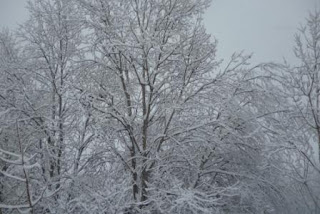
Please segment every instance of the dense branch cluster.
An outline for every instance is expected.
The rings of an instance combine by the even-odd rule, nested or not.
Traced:
[[[209,5],[211,0],[31,0],[28,5],[30,17],[14,34],[5,30],[0,33],[0,213],[97,213],[132,214],[136,213],[155,214],[179,213],[188,214],[235,213],[320,213],[320,168],[319,164],[320,128],[320,13],[311,14],[305,27],[297,34],[295,52],[300,64],[296,68],[286,64],[264,63],[254,66],[249,65],[250,55],[234,53],[228,63],[222,63],[216,57],[217,42],[207,34],[202,22],[202,14]]]

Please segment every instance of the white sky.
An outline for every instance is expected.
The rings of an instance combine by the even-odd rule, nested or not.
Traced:
[[[212,5],[207,11],[204,18],[205,24],[209,33],[219,40],[218,49],[218,57],[223,58],[228,58],[235,51],[239,51],[244,50],[248,53],[254,53],[253,62],[262,62],[274,60],[281,61],[283,57],[287,57],[288,61],[294,63],[294,57],[292,53],[293,43],[293,36],[300,24],[304,23],[306,17],[309,11],[314,11],[316,4],[320,4],[320,0],[213,0]],[[7,27],[14,29],[18,23],[23,21],[27,16],[27,12],[25,8],[26,0],[0,0],[0,28]]]

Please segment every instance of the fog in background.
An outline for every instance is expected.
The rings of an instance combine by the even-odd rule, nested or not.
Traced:
[[[205,12],[204,21],[208,32],[219,41],[218,50],[218,58],[229,58],[234,51],[239,51],[243,50],[247,53],[254,53],[253,62],[280,61],[285,57],[290,63],[295,63],[294,55],[292,51],[294,42],[294,35],[300,25],[304,23],[309,11],[314,11],[320,4],[320,0],[213,0],[211,7]],[[13,30],[20,23],[27,18],[28,13],[25,8],[27,0],[0,0],[0,28],[7,27]]]

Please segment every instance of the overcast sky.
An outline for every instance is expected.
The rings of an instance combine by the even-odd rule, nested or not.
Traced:
[[[205,13],[205,23],[208,31],[219,40],[218,52],[218,56],[225,58],[229,56],[235,51],[239,51],[244,50],[248,53],[254,52],[254,56],[253,60],[256,62],[275,61],[282,61],[284,56],[291,63],[295,63],[294,55],[292,51],[294,43],[294,35],[300,25],[305,23],[305,19],[308,15],[310,11],[314,11],[316,6],[319,6],[320,0],[213,0],[212,7]]]
[[[294,57],[292,53],[293,43],[293,36],[300,24],[304,23],[309,11],[314,11],[316,4],[320,4],[320,0],[213,0],[212,5],[206,12],[204,19],[208,32],[219,40],[218,53],[219,58],[227,58],[235,51],[239,51],[244,50],[248,53],[254,52],[254,62],[271,61],[281,61],[283,57],[287,57],[288,61],[294,63]],[[0,28],[7,27],[14,29],[18,23],[23,21],[27,16],[27,12],[25,8],[26,0],[0,0]]]

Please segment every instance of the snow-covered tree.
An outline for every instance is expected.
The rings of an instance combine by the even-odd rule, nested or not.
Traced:
[[[283,131],[277,130],[277,135],[281,136],[280,143],[289,151],[291,162],[290,166],[293,171],[300,186],[301,195],[307,199],[302,200],[309,208],[309,213],[318,213],[320,210],[320,200],[319,196],[320,184],[319,180],[320,174],[320,167],[319,163],[320,157],[320,142],[319,138],[320,128],[320,81],[319,77],[320,73],[319,65],[320,55],[320,12],[314,12],[309,15],[306,25],[300,28],[298,33],[295,37],[296,46],[294,50],[298,63],[295,67],[287,66],[283,66],[273,74],[278,83],[278,88],[284,98],[288,112],[281,120]]]
[[[234,53],[224,69],[216,56],[217,42],[207,34],[202,22],[202,15],[211,0],[32,0],[28,5],[30,16],[15,34],[3,31],[0,35],[0,205],[2,213],[118,213],[124,214],[143,213],[153,214],[176,213],[196,214],[201,213],[314,213],[319,212],[318,183],[319,171],[317,148],[319,144],[318,98],[319,14],[311,15],[307,27],[302,29],[302,37],[297,36],[296,54],[301,61],[301,66],[292,68],[271,63],[250,66],[251,55]]]

